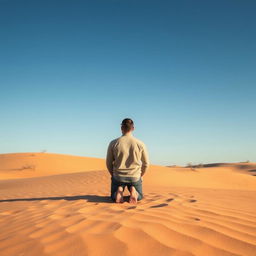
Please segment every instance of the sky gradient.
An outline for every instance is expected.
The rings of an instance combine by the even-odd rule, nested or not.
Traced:
[[[38,152],[45,150],[49,152],[105,158],[108,144],[111,140],[120,136],[120,124],[123,118],[130,117],[135,121],[134,136],[144,141],[148,148],[151,163],[165,165],[195,163],[256,161],[255,145],[256,141],[256,75],[256,32],[255,1],[123,1],[118,0],[72,1],[63,1],[48,0],[40,1],[0,0],[0,103],[0,153],[23,152]]]

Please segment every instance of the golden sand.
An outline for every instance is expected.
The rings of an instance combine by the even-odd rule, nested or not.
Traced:
[[[114,255],[123,256],[143,255],[170,256],[235,256],[256,256],[256,250],[256,168],[256,164],[250,163],[224,164],[217,164],[211,167],[193,168],[152,166],[143,178],[144,199],[135,205],[125,202],[121,204],[114,204],[110,198],[110,177],[106,169],[104,159],[82,157],[43,153],[24,153],[20,154],[0,154],[0,256],[84,256],[88,255],[97,256]],[[128,196],[127,189],[124,194]]]

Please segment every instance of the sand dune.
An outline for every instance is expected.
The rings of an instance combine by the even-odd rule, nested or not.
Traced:
[[[152,166],[143,179],[145,198],[136,205],[127,203],[117,204],[112,203],[109,197],[110,179],[103,159],[87,158],[63,155],[39,153],[29,153],[25,154],[0,155],[0,231],[0,256],[29,255],[33,256],[48,255],[56,256],[115,255],[139,255],[210,256],[224,256],[229,255],[256,256],[256,179],[249,170],[254,170],[254,164],[243,168],[237,164],[223,165],[191,169],[179,167],[175,168]],[[20,167],[35,164],[35,170],[24,169]],[[125,196],[129,196],[126,190]]]
[[[11,154],[0,154],[0,179],[13,179],[20,178],[45,176],[50,175],[68,173],[88,171],[95,170],[101,170],[105,169],[105,160],[96,158],[88,157],[72,156],[68,155],[43,153],[15,153]]]

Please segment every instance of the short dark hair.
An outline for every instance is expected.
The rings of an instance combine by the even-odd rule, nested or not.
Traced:
[[[133,120],[129,118],[125,118],[125,120],[124,118],[121,124],[122,127],[125,132],[128,132],[132,130],[133,127],[134,129],[134,124]]]

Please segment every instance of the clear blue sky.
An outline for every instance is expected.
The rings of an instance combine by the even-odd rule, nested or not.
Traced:
[[[124,117],[131,117],[135,123],[135,136],[144,141],[149,150],[151,163],[167,165],[176,164],[220,162],[256,161],[256,99],[256,1],[182,1],[103,0],[85,1],[48,0],[40,1],[0,0],[0,146],[0,153],[21,152],[38,152],[45,149],[50,152],[105,158],[107,146],[110,140],[120,136],[120,123]]]

